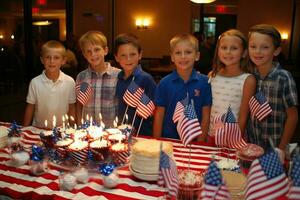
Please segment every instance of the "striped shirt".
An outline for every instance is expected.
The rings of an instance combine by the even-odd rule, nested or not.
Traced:
[[[113,67],[108,63],[106,63],[107,68],[105,72],[99,73],[96,72],[89,67],[85,70],[79,73],[76,80],[76,84],[80,84],[82,82],[86,82],[90,84],[93,90],[92,95],[87,104],[83,106],[82,116],[85,120],[86,115],[93,117],[94,121],[99,122],[99,113],[101,113],[103,119],[102,119],[106,127],[109,127],[113,125],[113,122],[116,116],[117,108],[116,86],[118,79],[118,74],[121,70]]]
[[[281,68],[280,63],[273,63],[273,67],[269,74],[265,77],[261,78],[257,70],[254,72],[257,82],[257,92],[261,90],[264,94],[272,109],[272,113],[268,116],[264,120],[260,122],[256,119],[251,119],[248,128],[248,136],[251,143],[257,144],[265,148],[265,149],[269,147],[268,136],[273,140],[275,146],[279,145],[284,130],[284,126],[287,118],[286,111],[287,108],[298,105],[298,101],[297,90],[296,85],[291,73]]]

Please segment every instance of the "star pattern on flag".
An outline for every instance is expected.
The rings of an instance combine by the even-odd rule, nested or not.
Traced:
[[[177,130],[182,142],[185,146],[189,144],[192,140],[199,136],[202,132],[201,126],[198,120],[196,113],[192,104],[189,104],[184,107],[184,112],[180,119],[179,120],[177,126]]]
[[[269,104],[267,100],[262,91],[257,92],[255,95],[250,98],[249,105],[251,116],[254,120],[255,117],[258,121],[261,121],[267,117],[272,111],[272,109]]]
[[[155,106],[152,100],[144,93],[143,93],[139,102],[137,106],[137,110],[136,111],[138,115],[144,119],[146,119],[153,114],[153,112],[155,108]]]
[[[133,81],[132,81],[126,90],[123,96],[123,101],[124,99],[125,103],[132,107],[137,107],[137,106],[144,91],[141,87],[140,87]]]
[[[82,83],[76,85],[75,90],[76,88],[77,100],[77,101],[81,103],[82,105],[86,105],[87,104],[89,100],[92,95],[92,89],[90,84],[86,82],[82,82]]]

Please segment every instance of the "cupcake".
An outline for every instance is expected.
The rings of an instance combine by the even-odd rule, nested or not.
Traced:
[[[188,200],[197,199],[201,189],[203,178],[203,173],[191,170],[186,170],[180,170],[178,174],[179,187],[178,194],[178,199],[184,200]]]
[[[65,139],[58,140],[55,145],[59,158],[63,160],[64,159],[67,157],[68,152],[67,150],[68,146],[74,142],[73,139],[69,138],[63,138]]]
[[[54,143],[53,138],[54,140],[54,135],[52,130],[48,130],[46,131],[42,131],[40,134],[40,138],[46,148],[52,148],[54,147]]]
[[[69,146],[68,148],[70,157],[72,162],[76,165],[81,165],[86,164],[87,160],[88,147],[88,143],[87,141],[77,140],[75,142],[70,145]]]
[[[65,134],[69,136],[75,135],[73,134],[77,131],[73,128],[71,127],[65,129]]]
[[[86,129],[80,129],[76,130],[73,136],[74,138],[74,140],[85,140],[86,136],[87,138],[87,133]]]
[[[95,160],[98,161],[104,160],[107,159],[108,155],[109,148],[111,144],[108,140],[102,139],[103,140],[99,139],[90,143],[90,148],[93,154]]]
[[[94,141],[92,140],[100,139],[103,135],[102,128],[97,126],[90,126],[87,128],[88,136],[89,140]]]
[[[123,164],[127,163],[128,159],[128,158],[130,154],[128,146],[128,144],[122,143],[115,143],[117,144],[113,144],[110,148],[110,150],[112,157],[113,161],[117,164],[119,165],[123,165]]]
[[[105,130],[110,134],[121,134],[122,132],[117,128],[110,128]]]
[[[124,142],[125,142],[126,138],[126,135],[122,134],[112,134],[108,136],[108,140],[113,144]]]

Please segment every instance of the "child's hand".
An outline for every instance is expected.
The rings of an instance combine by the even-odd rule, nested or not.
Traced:
[[[275,148],[276,153],[277,153],[282,164],[284,164],[285,156],[285,152],[282,150],[278,148]]]

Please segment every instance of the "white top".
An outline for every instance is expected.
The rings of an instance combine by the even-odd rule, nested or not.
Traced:
[[[35,104],[35,109],[34,114],[33,121],[32,125],[40,127],[44,127],[46,119],[48,123],[48,127],[52,127],[53,117],[55,114],[57,123],[55,124],[58,126],[62,124],[62,116],[68,113],[69,105],[76,102],[75,87],[75,82],[73,78],[65,74],[61,70],[58,78],[56,83],[46,77],[45,70],[40,75],[32,79],[29,86],[26,102],[31,104]]]
[[[244,83],[246,79],[251,74],[247,73],[243,73],[243,74],[237,76],[231,77],[227,77],[219,75],[217,75],[211,79],[212,96],[213,104],[212,102],[210,121],[210,130],[212,127],[212,123],[214,118],[219,115],[222,114],[226,113],[229,106],[229,104],[232,110],[237,120],[238,119],[243,92]]]

